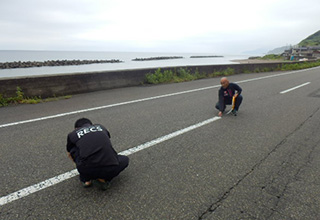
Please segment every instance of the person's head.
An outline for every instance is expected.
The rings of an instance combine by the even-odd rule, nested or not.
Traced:
[[[92,123],[89,119],[85,118],[82,118],[78,119],[75,123],[74,127],[76,128],[80,128],[84,125],[87,124],[92,125]]]
[[[220,82],[222,87],[225,89],[229,86],[229,82],[227,78],[226,77],[222,77],[224,78],[221,78]]]

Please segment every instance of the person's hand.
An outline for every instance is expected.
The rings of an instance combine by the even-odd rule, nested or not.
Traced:
[[[71,152],[67,152],[67,156],[74,162],[74,161],[70,153]]]
[[[222,113],[223,112],[219,111],[218,116],[221,117],[222,117]]]
[[[236,99],[238,97],[238,93],[237,92],[234,96]]]

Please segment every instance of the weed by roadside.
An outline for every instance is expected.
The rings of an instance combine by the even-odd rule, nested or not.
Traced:
[[[63,99],[68,99],[72,97],[70,96],[64,96],[56,97],[56,96],[43,99],[42,98],[37,96],[33,97],[25,97],[23,92],[21,88],[19,87],[17,87],[16,94],[16,96],[12,97],[4,97],[3,94],[0,94],[0,107],[7,106],[11,104],[35,104],[45,102],[55,101]]]
[[[158,68],[154,73],[150,73],[146,75],[146,82],[150,84],[169,83],[176,83],[180,82],[189,81],[205,78],[211,77],[222,76],[226,76],[231,75],[235,73],[234,69],[230,68],[225,69],[227,70],[219,71],[215,72],[211,74],[201,73],[200,73],[197,68],[193,74],[189,69],[186,68],[182,68],[170,70],[163,70],[162,72],[161,68]]]

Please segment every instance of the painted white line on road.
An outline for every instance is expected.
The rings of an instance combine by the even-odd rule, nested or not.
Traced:
[[[2,128],[16,125],[34,122],[39,121],[56,118],[81,113],[98,110],[108,108],[124,105],[136,103],[146,101],[157,99],[184,94],[201,91],[220,87],[222,85],[214,85],[216,86],[212,86],[201,88],[190,90],[174,93],[162,95],[146,98],[140,99],[124,102],[113,104],[97,107],[91,108],[75,111],[58,114],[49,116],[43,117],[27,120],[10,123],[0,125],[0,128]],[[254,81],[265,79],[282,76],[306,71],[318,68],[320,67],[316,67],[312,68],[306,69],[301,70],[288,72],[260,77],[239,81],[234,83],[239,83],[237,84],[244,83]]]
[[[205,120],[205,121],[199,123],[188,127],[177,131],[167,135],[161,137],[154,140],[138,146],[124,151],[119,154],[125,155],[129,155],[142,150],[148,148],[157,144],[165,141],[180,135],[190,131],[208,124],[213,122],[221,118],[222,117],[213,117],[213,118]]]
[[[294,71],[288,72],[277,74],[271,75],[260,77],[255,78],[251,79],[244,80],[236,82],[237,83],[239,84],[242,83],[250,82],[259,80],[271,78],[276,77],[282,76],[289,75],[302,72],[318,68],[320,68],[320,67],[312,67],[314,68],[305,69]]]
[[[285,90],[280,92],[280,94],[285,94],[286,93],[294,90],[300,88],[309,84],[311,83],[309,82],[302,84],[292,88]]]
[[[36,192],[54,185],[68,179],[73,177],[79,174],[77,170],[78,169],[75,169],[65,173],[46,180],[28,187],[27,187],[3,197],[0,198],[0,206],[1,206],[24,197]]]
[[[41,182],[33,185],[12,193],[6,196],[0,197],[0,206],[1,206],[29,195],[49,187],[78,175],[78,171],[75,169],[60,175],[51,178]],[[214,117],[204,121],[174,132],[137,146],[121,152],[119,154],[127,156],[148,148],[155,145],[173,138],[195,129],[216,121],[220,119],[220,117]]]
[[[190,90],[174,93],[162,95],[146,98],[140,99],[124,102],[113,104],[97,107],[91,108],[75,111],[58,114],[49,116],[43,117],[27,120],[16,122],[4,124],[0,125],[0,129],[1,128],[22,124],[39,121],[66,116],[81,113],[92,111],[109,108],[124,105],[136,103],[146,101],[163,98],[166,97],[174,96],[189,93],[196,92],[210,89],[220,87],[220,85],[215,85],[217,86],[212,86],[201,88]]]

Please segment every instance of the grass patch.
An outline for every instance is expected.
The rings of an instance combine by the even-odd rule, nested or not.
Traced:
[[[23,92],[21,88],[19,87],[17,87],[16,94],[16,96],[12,97],[4,97],[1,93],[0,96],[0,107],[7,106],[13,104],[34,104],[46,102],[55,101],[63,99],[68,99],[72,97],[71,95],[66,96],[62,96],[56,97],[56,96],[43,99],[39,96],[31,97],[25,97]]]
[[[309,68],[320,66],[320,60],[318,60],[314,62],[304,62],[292,64],[283,64],[281,68],[281,70],[285,71],[292,70],[297,70]]]
[[[283,60],[284,62],[285,58],[283,56],[274,54],[269,54],[264,56],[258,59],[262,60]]]
[[[154,73],[150,73],[146,75],[146,82],[150,84],[169,83],[176,83],[195,80],[200,79],[211,77],[222,76],[226,76],[234,74],[235,70],[231,68],[227,68],[226,70],[220,71],[215,72],[211,74],[201,73],[196,68],[195,72],[191,72],[190,70],[186,68],[182,68],[170,70],[163,70],[162,72],[161,68],[158,68]]]
[[[150,73],[146,75],[146,82],[150,84],[169,83],[177,83],[179,82],[190,81],[206,77],[206,74],[201,74],[198,70],[197,68],[193,74],[189,69],[185,68],[182,68],[170,70],[163,70],[162,72],[161,68],[158,68],[154,73]]]

